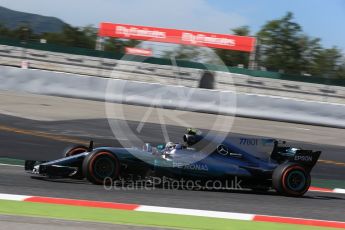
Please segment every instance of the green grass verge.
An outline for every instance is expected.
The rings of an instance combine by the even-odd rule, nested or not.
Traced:
[[[329,228],[324,228],[304,226],[284,224],[242,221],[214,218],[199,217],[167,214],[161,214],[145,212],[140,212],[116,210],[111,209],[95,208],[79,207],[63,205],[47,204],[25,202],[9,201],[0,200],[0,214],[41,217],[56,218],[68,220],[85,221],[132,225],[149,226],[166,227],[184,229],[202,229],[223,230],[227,229],[246,230],[252,229],[279,230],[290,230],[292,227],[296,230],[316,230],[327,229]]]
[[[0,158],[0,163],[5,164],[16,165],[23,166],[25,161],[23,160],[16,159],[6,158]]]
[[[314,186],[319,187],[332,189],[337,188],[345,188],[345,181],[339,180],[335,180],[317,179],[312,179],[312,186]]]

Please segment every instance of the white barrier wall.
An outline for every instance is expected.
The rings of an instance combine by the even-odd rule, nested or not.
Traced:
[[[189,87],[197,87],[202,71],[197,69],[169,66],[131,61],[118,60],[86,56],[36,50],[10,46],[0,45],[0,65],[15,66],[20,66],[23,60],[28,60],[31,68],[42,69],[52,71],[59,71],[69,73],[106,77],[111,78],[114,70],[120,73],[117,78],[127,80],[134,80],[151,83],[158,82],[167,85],[176,85],[176,80],[181,85]],[[238,74],[223,72],[217,72],[215,88],[219,90],[231,90],[235,85],[238,92],[268,95],[296,98],[314,101],[321,101],[339,103],[345,104],[345,87],[332,86],[302,82],[298,82],[258,77],[254,77]]]
[[[53,95],[100,100],[106,100],[115,102],[176,109],[180,110],[197,111],[209,113],[224,114],[228,114],[263,119],[331,126],[345,128],[345,105],[306,101],[286,98],[239,93],[232,91],[221,91],[190,88],[179,86],[170,86],[114,79],[110,79],[37,70],[27,70],[0,66],[0,89],[4,90],[21,91],[40,94]]]

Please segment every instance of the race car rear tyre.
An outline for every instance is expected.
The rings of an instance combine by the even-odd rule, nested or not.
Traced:
[[[309,172],[305,168],[298,164],[294,163],[285,163],[280,165],[275,169],[273,173],[272,180],[273,188],[277,190],[281,194],[286,196],[290,196],[299,197],[304,195],[308,190],[310,186],[311,182],[311,177]]]
[[[65,149],[63,153],[63,157],[67,157],[72,156],[88,151],[88,147],[87,147],[83,145],[73,145]]]
[[[119,177],[120,169],[120,164],[118,158],[112,153],[108,151],[104,150],[98,150],[91,153],[84,159],[83,164],[83,173],[87,179],[89,181],[94,184],[106,184],[111,183]]]

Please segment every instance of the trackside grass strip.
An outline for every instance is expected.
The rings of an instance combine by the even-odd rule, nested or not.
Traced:
[[[312,186],[320,187],[325,188],[331,188],[329,189],[338,188],[345,188],[345,181],[339,180],[333,180],[317,179],[313,179],[312,184]]]
[[[291,230],[292,228],[295,230],[326,230],[332,228],[315,227],[295,225],[274,223],[255,222],[224,219],[177,215],[130,211],[115,210],[111,209],[95,208],[79,207],[63,205],[47,204],[25,202],[0,200],[0,214],[16,215],[21,216],[29,216],[55,218],[79,221],[87,221],[120,224],[150,226],[190,229],[195,229],[224,230],[228,229],[245,230],[259,229],[272,230]]]
[[[6,158],[0,158],[0,163],[3,164],[16,165],[20,166],[24,166],[24,162],[26,161],[17,159]]]

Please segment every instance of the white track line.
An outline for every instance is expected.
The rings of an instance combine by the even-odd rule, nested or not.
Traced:
[[[17,201],[24,201],[24,200],[29,198],[32,196],[19,195],[5,194],[1,194],[0,192],[0,200],[4,200]]]
[[[135,209],[135,211],[150,212],[159,213],[170,214],[183,215],[187,215],[205,217],[219,218],[237,220],[253,220],[254,216],[253,214],[249,214],[235,213],[230,212],[210,211],[204,210],[188,209],[176,208],[164,207],[150,206],[142,205]]]
[[[333,193],[336,193],[345,194],[345,189],[335,188],[334,190],[333,188]]]

